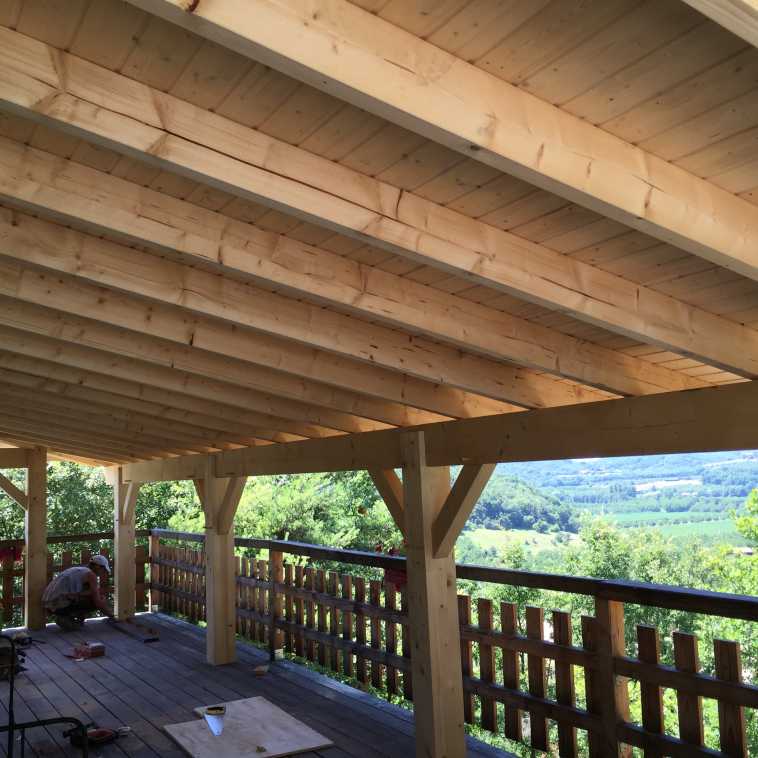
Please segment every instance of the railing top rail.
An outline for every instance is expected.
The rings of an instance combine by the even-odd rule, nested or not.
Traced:
[[[716,592],[621,580],[610,580],[472,565],[457,564],[457,577],[461,579],[528,587],[539,589],[592,596],[629,603],[754,621],[758,621],[758,597]],[[273,550],[322,560],[399,570],[404,568],[406,558],[383,555],[364,551],[333,548],[291,541],[249,538],[235,538],[236,547]],[[204,534],[181,532],[154,528],[151,533],[156,536],[185,541],[204,542]]]
[[[49,535],[47,538],[47,544],[59,544],[71,542],[88,542],[100,540],[110,540],[114,539],[114,531],[107,532],[97,532],[69,535]],[[15,547],[23,547],[25,543],[24,539],[9,539],[7,540],[0,540],[0,549]],[[144,529],[135,531],[135,537],[146,537],[150,535],[151,530]]]

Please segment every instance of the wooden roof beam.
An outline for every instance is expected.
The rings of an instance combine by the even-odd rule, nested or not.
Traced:
[[[689,5],[755,47],[758,47],[758,0],[683,0]]]
[[[85,341],[76,339],[77,320],[61,315],[55,315],[20,304],[9,303],[7,308],[0,309],[0,333],[4,351],[63,365],[71,368],[103,374],[197,399],[200,403],[209,400],[236,408],[236,421],[256,427],[256,436],[274,441],[283,441],[278,433],[283,431],[301,438],[331,436],[340,432],[298,417],[298,409],[294,409],[287,418],[273,415],[265,399],[255,392],[204,376],[197,376],[157,363],[149,363],[147,359],[129,357],[81,345]],[[4,312],[12,310],[13,318],[7,318]],[[56,334],[55,323],[62,329]],[[140,357],[145,353],[135,351]]]
[[[0,383],[6,388],[29,395],[36,395],[48,401],[54,401],[70,407],[77,405],[86,408],[93,407],[112,414],[119,418],[134,418],[145,419],[169,429],[173,429],[197,438],[207,437],[211,442],[218,442],[212,446],[220,448],[229,443],[241,446],[251,446],[265,443],[253,435],[237,433],[237,429],[229,429],[223,421],[214,416],[195,414],[142,399],[89,388],[74,380],[67,383],[61,380],[61,375],[71,374],[64,367],[47,365],[46,370],[49,375],[55,375],[55,379],[5,368],[7,353],[0,353]],[[25,358],[22,356],[11,356],[13,366]],[[291,442],[298,438],[292,434]]]
[[[403,400],[460,413],[464,417],[503,412],[509,405],[360,364],[344,359],[329,361],[318,351],[272,339],[262,339],[255,333],[206,318],[191,319],[175,308],[152,304],[81,282],[74,284],[57,277],[48,297],[41,299],[31,290],[27,290],[24,301],[0,297],[4,304],[0,314],[0,323],[27,328],[42,334],[70,335],[69,341],[109,351],[121,356],[134,356],[163,367],[169,366],[195,376],[211,378],[213,387],[222,382],[234,385],[236,389],[225,394],[207,390],[207,395],[232,404],[243,398],[235,386],[296,401],[286,406],[290,419],[303,405],[323,407],[324,411],[306,416],[311,423],[345,425],[347,431],[386,427],[389,420],[403,426],[444,419],[451,417],[399,405]],[[84,294],[85,303],[97,303],[100,322],[68,314],[64,316],[42,311],[39,306],[51,307],[60,301],[69,311]],[[336,390],[302,377],[325,374],[338,380],[341,366],[343,387]],[[379,402],[349,390],[339,391],[362,378],[366,381],[362,391],[380,394]],[[248,400],[246,395],[242,407],[269,413],[282,408],[279,400],[273,407]],[[290,372],[302,367],[302,375],[294,378],[283,373],[257,370],[260,364],[275,366]],[[191,379],[186,383],[196,397],[202,397],[200,383]],[[381,422],[373,424],[356,414],[361,411],[381,418]],[[301,436],[320,436],[317,429]],[[335,417],[328,411],[335,408],[340,412]],[[63,329],[54,332],[56,322]],[[142,335],[139,341],[134,340],[135,333]]]
[[[103,458],[110,460],[135,461],[178,457],[170,452],[145,448],[133,444],[125,445],[106,439],[98,439],[93,435],[88,435],[42,423],[35,424],[8,419],[3,415],[0,419],[0,435],[4,438],[12,438],[30,446],[41,445],[61,451],[69,450],[76,453]]]
[[[255,440],[245,443],[233,443],[218,431],[202,429],[161,417],[153,416],[112,404],[108,405],[96,400],[82,400],[42,391],[28,382],[22,383],[11,372],[0,371],[0,407],[5,404],[18,408],[36,409],[41,413],[48,411],[53,414],[60,414],[91,421],[93,429],[103,426],[118,431],[161,438],[192,448],[221,450],[258,444]]]
[[[604,393],[558,381],[549,376],[501,363],[406,334],[274,293],[236,280],[221,279],[215,274],[132,249],[17,213],[13,221],[0,222],[0,256],[62,273],[168,305],[176,305],[200,315],[223,319],[236,325],[311,346],[437,384],[447,384],[467,393],[482,395],[506,404],[505,411],[512,402],[523,407],[540,407],[606,398]],[[94,300],[71,294],[58,299],[52,290],[65,285],[51,282],[29,270],[9,264],[2,266],[4,273],[0,294],[25,299],[41,298],[37,302],[98,321],[104,309],[101,294]],[[128,278],[122,273],[125,255],[131,264]],[[134,312],[129,308],[129,323],[135,323]]]
[[[44,433],[59,431],[65,434],[68,438],[88,442],[96,439],[117,450],[137,452],[156,451],[156,455],[162,457],[215,452],[206,447],[194,449],[167,437],[159,437],[147,434],[137,434],[122,430],[113,425],[90,419],[85,420],[77,415],[46,408],[41,412],[16,400],[14,404],[8,401],[0,402],[0,424],[31,432],[40,430]]]
[[[61,387],[60,393],[89,398],[89,392],[103,392],[112,396],[126,407],[135,402],[148,401],[150,408],[157,407],[162,415],[179,420],[198,422],[205,428],[222,431],[227,439],[253,437],[249,444],[295,441],[305,437],[256,426],[252,422],[263,420],[256,414],[250,414],[245,408],[150,385],[143,384],[126,377],[126,372],[121,376],[110,373],[99,373],[84,367],[95,354],[89,351],[63,356],[67,351],[52,340],[40,339],[35,335],[23,337],[23,332],[8,329],[3,338],[11,337],[0,352],[0,366],[2,370],[27,375],[36,380],[43,381],[45,389],[52,382]]]
[[[111,467],[119,463],[129,462],[135,459],[130,459],[122,458],[116,455],[111,455],[105,456],[101,453],[95,456],[91,453],[84,453],[67,446],[63,449],[57,448],[48,448],[48,460],[71,460],[75,462],[79,462],[89,466],[98,466]],[[27,447],[38,443],[24,440],[14,436],[3,434],[2,439],[4,443],[8,443],[18,447]]]
[[[757,333],[740,325],[475,220],[274,139],[12,31],[0,27],[0,103],[29,117],[60,127],[92,141],[221,188],[233,194],[264,203],[472,281],[572,315],[602,327],[747,376],[758,376]],[[755,214],[751,210],[739,217],[748,225]]]
[[[0,469],[13,468],[26,468],[28,464],[28,450],[23,447],[4,447],[0,449]]]
[[[191,31],[460,152],[749,277],[758,279],[758,219],[750,203],[510,84],[344,0],[318,0],[305,4],[292,0],[226,0],[188,5],[184,0],[128,0],[133,4]],[[758,13],[754,0],[705,0],[695,4],[717,9],[721,19],[748,24],[754,37]]]
[[[64,219],[86,229],[105,232],[154,249],[180,255],[189,264],[209,267],[225,274],[321,302],[490,357],[553,373],[618,394],[631,395],[704,386],[708,384],[678,372],[602,347],[414,281],[345,258],[325,250],[239,222],[221,214],[194,205],[42,151],[0,137],[0,164],[7,169],[0,177],[0,194],[15,204]]]
[[[211,454],[216,476],[266,475],[365,469],[394,469],[403,466],[403,434],[424,431],[427,465],[439,466],[564,459],[568,458],[681,453],[749,449],[758,447],[758,380],[722,386],[621,399],[432,424],[412,429],[396,429]],[[155,481],[166,474],[160,463],[123,467],[124,480]],[[201,456],[190,456],[172,464],[175,470],[192,468]]]

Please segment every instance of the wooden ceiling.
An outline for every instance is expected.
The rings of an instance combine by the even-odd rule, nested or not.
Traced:
[[[589,162],[596,142],[611,134],[672,173],[687,205],[703,212],[675,228],[662,214],[644,228],[621,213],[553,190],[548,166],[505,173],[484,152],[459,150],[407,128],[408,119],[347,93],[342,100],[245,55],[136,7],[172,15],[175,0],[0,0],[0,439],[14,445],[42,444],[77,459],[115,463],[243,447],[740,381],[758,376],[758,298],[753,241],[758,201],[758,49],[680,0],[388,0],[328,4],[315,26],[346,17],[368,34],[385,22],[414,36],[419,61],[433,46],[503,82],[503,96],[528,96],[561,124],[584,124]],[[255,1],[246,7],[275,14],[292,3]],[[729,243],[716,250],[715,231]],[[668,183],[660,192],[679,202]]]

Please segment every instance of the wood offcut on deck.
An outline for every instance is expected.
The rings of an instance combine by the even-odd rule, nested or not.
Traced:
[[[253,667],[268,660],[267,653],[245,644],[238,644],[239,662],[221,667],[210,667],[205,661],[205,638],[201,629],[165,616],[151,615],[151,624],[160,627],[161,641],[148,646],[113,629],[101,621],[89,622],[82,633],[61,634],[53,625],[33,636],[44,643],[32,646],[27,659],[27,670],[16,681],[16,719],[25,720],[63,715],[74,716],[104,727],[130,726],[133,733],[114,744],[91,752],[97,756],[158,756],[170,758],[186,755],[163,733],[162,725],[190,720],[195,706],[261,695],[334,741],[334,748],[301,754],[304,758],[397,757],[415,755],[414,731],[411,713],[286,661],[273,664],[265,677],[255,677]],[[27,756],[81,755],[62,740],[60,727],[31,729],[27,734]],[[78,662],[64,656],[79,640],[102,640],[107,648],[106,657]],[[481,758],[505,755],[481,743],[469,740],[468,756]],[[0,721],[7,722],[8,685],[0,682]],[[0,746],[0,755],[5,755],[4,746]]]

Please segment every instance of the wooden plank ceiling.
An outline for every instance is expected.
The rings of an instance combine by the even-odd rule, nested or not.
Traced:
[[[758,376],[758,282],[748,277],[756,252],[729,248],[718,260],[741,256],[738,266],[722,265],[599,213],[593,203],[578,204],[398,125],[135,7],[171,4],[169,0],[0,0],[0,440],[13,445],[43,444],[65,458],[114,463],[220,450],[734,382]],[[361,0],[352,7],[369,25],[382,19],[538,99],[687,172],[701,199],[715,192],[739,209],[740,225],[729,222],[734,239],[749,239],[758,200],[758,50],[680,0]],[[712,223],[729,226],[713,209]]]

